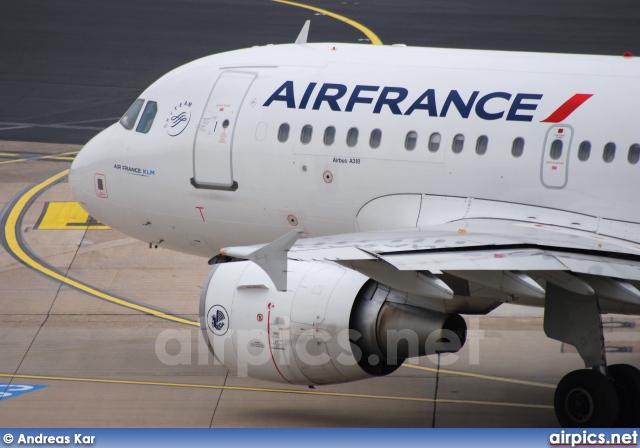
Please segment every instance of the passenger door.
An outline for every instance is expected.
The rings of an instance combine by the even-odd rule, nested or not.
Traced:
[[[233,162],[232,157],[234,133],[240,111],[246,94],[257,75],[256,73],[233,71],[225,71],[220,76],[212,89],[202,116],[199,123],[194,142],[193,159],[193,166],[194,174],[191,183],[197,188],[232,190],[237,189],[237,184],[233,178]]]
[[[573,129],[569,126],[565,125],[553,125],[547,132],[545,139],[542,157],[541,170],[541,181],[546,187],[560,189],[566,186],[568,179],[568,166],[569,156],[573,133]]]

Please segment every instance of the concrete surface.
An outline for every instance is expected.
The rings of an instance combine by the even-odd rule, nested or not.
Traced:
[[[481,334],[456,357],[422,358],[417,366],[403,367],[388,377],[312,390],[303,387],[281,386],[231,375],[202,348],[197,328],[166,321],[96,298],[58,283],[22,264],[0,247],[0,376],[0,382],[39,384],[49,387],[0,401],[0,420],[3,426],[122,427],[253,427],[347,426],[370,427],[557,426],[552,408],[553,387],[565,373],[582,366],[574,350],[544,337],[540,310],[503,306],[487,317],[469,319],[470,326]],[[0,18],[0,150],[33,157],[77,151],[92,135],[117,120],[144,88],[172,68],[204,55],[255,45],[292,42],[305,20],[312,19],[310,41],[360,42],[364,35],[351,26],[308,10],[268,1],[246,0],[229,2],[121,0],[99,3],[6,0]],[[640,3],[630,0],[609,2],[533,0],[513,1],[361,0],[357,2],[318,0],[311,3],[363,23],[388,44],[400,42],[410,45],[622,55],[625,50],[640,54],[640,35],[635,32]],[[204,260],[159,249],[149,251],[148,246],[112,230],[33,230],[45,202],[73,200],[64,181],[43,193],[28,209],[20,232],[26,244],[43,260],[68,275],[113,294],[196,320],[201,287],[210,269]],[[14,162],[0,156],[0,209],[31,184],[69,166],[69,162],[40,160]],[[640,364],[637,318],[606,317],[610,363]],[[164,341],[171,334],[185,338],[192,350],[186,364],[170,365],[165,361],[181,354],[177,339]]]
[[[197,327],[170,322],[96,298],[48,278],[12,258],[3,247],[0,256],[0,374],[17,375],[12,384],[46,384],[46,388],[0,401],[0,421],[7,426],[76,426],[308,427],[553,426],[557,424],[551,407],[555,383],[567,372],[582,366],[575,351],[543,336],[540,311],[506,306],[493,315],[467,318],[474,335],[459,354],[421,358],[415,365],[402,367],[387,377],[346,384],[315,388],[273,384],[233,375],[216,363],[203,345]],[[201,287],[210,269],[205,260],[160,249],[153,249],[114,230],[33,230],[46,202],[72,200],[67,183],[62,181],[39,196],[25,213],[21,228],[23,239],[37,257],[70,276],[102,290],[196,320]],[[68,166],[68,162],[30,161],[0,165],[0,197],[5,205],[26,186]],[[620,353],[610,353],[609,362],[638,364],[636,318],[605,317],[608,346]],[[74,148],[68,145],[0,144],[0,153],[10,148],[28,152],[60,153]],[[190,351],[184,359],[180,356],[186,346]]]

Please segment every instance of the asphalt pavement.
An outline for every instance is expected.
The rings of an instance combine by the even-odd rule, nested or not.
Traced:
[[[116,121],[141,92],[155,80],[173,68],[205,55],[257,45],[293,42],[305,20],[312,19],[309,41],[366,42],[366,36],[350,25],[308,9],[267,0],[204,1],[113,0],[100,2],[35,0],[4,0],[0,9],[0,140],[84,144],[101,129]],[[306,4],[345,16],[369,28],[386,44],[403,43],[408,45],[482,49],[622,55],[625,51],[640,54],[640,34],[637,29],[640,12],[640,2],[633,0],[595,1],[573,0],[398,0],[394,1],[374,0],[346,1],[314,0]]]

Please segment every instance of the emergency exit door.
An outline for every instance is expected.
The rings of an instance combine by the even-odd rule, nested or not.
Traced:
[[[542,157],[541,170],[541,181],[546,187],[560,189],[565,187],[568,181],[568,168],[569,156],[573,133],[573,129],[569,126],[563,125],[555,125],[548,130],[545,140]]]
[[[193,154],[193,168],[194,172],[192,183],[197,188],[236,190],[237,184],[233,178],[233,148],[234,136],[238,118],[247,92],[257,75],[254,73],[227,71],[220,75],[211,92],[196,132]]]

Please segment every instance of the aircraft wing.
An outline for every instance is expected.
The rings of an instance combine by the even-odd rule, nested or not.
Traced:
[[[302,239],[290,249],[289,257],[302,260],[382,260],[401,270],[431,270],[440,271],[456,269],[483,270],[510,269],[533,270],[574,270],[583,273],[616,276],[640,281],[640,262],[632,261],[640,258],[640,244],[593,233],[549,225],[493,219],[456,220],[442,225],[396,231],[356,233],[323,237]],[[616,266],[629,266],[628,269],[613,270]]]
[[[288,249],[288,258],[307,261],[332,261],[354,269],[381,282],[405,291],[443,299],[451,298],[454,292],[434,276],[444,273],[515,296],[543,299],[545,292],[539,280],[547,281],[579,294],[594,295],[628,305],[640,305],[640,291],[631,282],[640,282],[640,244],[592,232],[551,225],[501,219],[484,218],[459,220],[439,225],[391,231],[365,232],[301,239]],[[245,259],[255,248],[240,247],[224,249],[227,255]],[[415,284],[414,278],[418,272],[423,282]],[[268,245],[261,248],[261,252],[268,252]],[[433,288],[423,285],[429,282]]]

